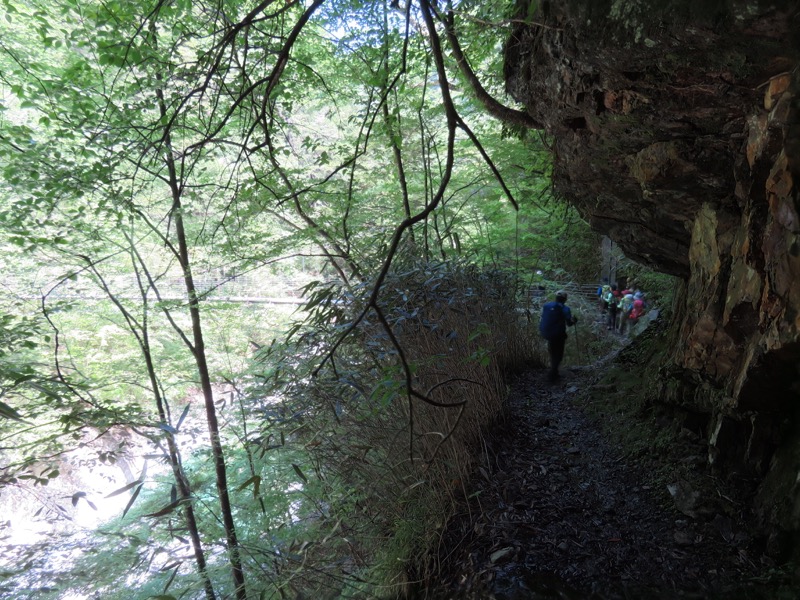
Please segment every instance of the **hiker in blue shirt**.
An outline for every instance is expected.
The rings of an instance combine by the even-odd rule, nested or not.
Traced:
[[[566,326],[577,324],[577,319],[573,317],[569,308],[565,304],[568,295],[565,291],[561,290],[556,293],[555,301],[546,303],[543,307],[539,326],[541,335],[547,340],[550,359],[550,369],[548,377],[549,381],[556,381],[559,377],[558,368],[563,358],[565,343],[567,337]]]

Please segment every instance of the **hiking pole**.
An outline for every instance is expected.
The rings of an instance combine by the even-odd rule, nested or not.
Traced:
[[[576,345],[578,354],[578,358],[580,359],[581,350],[580,349],[580,345],[578,337],[578,334],[577,323],[573,323],[574,331],[574,336],[576,341]]]

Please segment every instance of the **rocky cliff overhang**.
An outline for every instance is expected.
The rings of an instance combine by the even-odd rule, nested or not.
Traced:
[[[800,27],[795,2],[770,7],[758,2],[666,2],[576,0],[540,3],[535,13],[526,2],[506,49],[506,88],[553,137],[555,144],[554,181],[557,191],[576,205],[594,228],[611,236],[631,257],[660,270],[686,278],[690,275],[689,250],[695,218],[702,206],[738,209],[735,170],[747,142],[749,118],[762,113],[765,92],[775,85],[772,79],[796,70]]]
[[[507,88],[554,140],[554,188],[578,208],[594,228],[610,236],[630,257],[684,279],[682,302],[677,308],[670,359],[663,369],[662,398],[710,415],[707,430],[711,460],[733,455],[763,475],[765,517],[800,532],[800,278],[800,5],[796,2],[589,0],[565,0],[561,2],[521,3],[518,21],[506,49]]]
[[[800,178],[800,10],[796,1],[779,5],[748,2],[709,3],[574,0],[541,3],[537,11],[523,10],[506,50],[507,88],[547,130],[554,142],[554,184],[558,192],[577,207],[594,228],[609,235],[630,257],[686,280],[686,296],[679,319],[680,336],[673,355],[674,365],[708,384],[713,394],[695,399],[702,409],[720,410],[720,393],[729,411],[783,406],[786,398],[800,394],[800,195],[796,183]]]

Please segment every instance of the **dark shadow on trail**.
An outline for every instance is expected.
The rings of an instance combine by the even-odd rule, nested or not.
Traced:
[[[736,499],[717,489],[709,492],[718,502],[697,502],[696,482],[718,483],[705,471],[702,440],[689,437],[676,441],[676,453],[641,460],[609,442],[600,425],[603,411],[596,406],[605,386],[597,384],[599,368],[565,369],[562,381],[548,384],[544,369],[523,373],[513,384],[506,419],[487,436],[484,460],[467,489],[469,498],[443,531],[437,563],[441,578],[437,585],[417,594],[425,598],[492,598],[512,600],[534,598],[663,598],[709,598],[726,597],[763,599],[774,596],[753,581],[768,569],[758,542],[747,535]],[[654,476],[675,469],[669,486]],[[692,470],[697,478],[680,477]],[[637,426],[633,415],[629,426]]]

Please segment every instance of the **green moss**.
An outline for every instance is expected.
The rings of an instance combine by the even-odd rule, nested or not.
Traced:
[[[653,383],[659,379],[658,370],[663,363],[667,348],[667,328],[654,326],[621,351],[604,376],[591,390],[587,409],[597,420],[600,427],[625,456],[647,466],[651,485],[666,485],[674,480],[677,472],[686,468],[681,461],[687,450],[676,442],[681,436],[686,434],[684,425],[680,417],[675,415],[672,409],[659,402],[657,386]],[[675,460],[662,460],[672,455]]]

